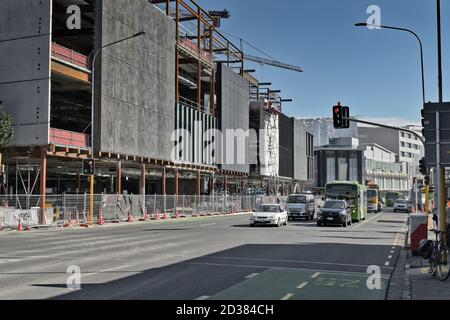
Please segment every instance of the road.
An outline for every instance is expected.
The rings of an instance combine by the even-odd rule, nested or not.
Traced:
[[[48,230],[27,232],[0,232],[0,299],[181,299],[185,300],[228,299],[262,300],[329,299],[385,299],[391,276],[397,261],[406,232],[407,214],[387,212],[370,214],[366,220],[347,228],[339,227],[317,227],[315,222],[295,221],[284,227],[264,227],[250,228],[248,224],[249,214],[241,215],[196,218],[185,220],[152,222],[145,224],[123,224],[83,229]],[[67,289],[68,266],[78,266],[81,271],[81,289]],[[367,284],[369,266],[378,266],[381,271],[381,288],[369,291]]]

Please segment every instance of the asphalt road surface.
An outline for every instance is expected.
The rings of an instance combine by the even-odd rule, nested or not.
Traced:
[[[185,300],[228,299],[262,300],[329,299],[385,299],[390,279],[406,234],[407,214],[387,212],[369,215],[366,220],[348,227],[317,227],[316,222],[296,221],[282,227],[249,227],[249,215],[222,216],[133,224],[123,224],[83,229],[66,229],[23,232],[0,232],[0,299],[181,299]],[[371,265],[380,269],[380,287],[369,289],[366,282],[377,284],[367,271]],[[80,268],[81,275],[70,273]],[[79,279],[81,288],[76,288]]]

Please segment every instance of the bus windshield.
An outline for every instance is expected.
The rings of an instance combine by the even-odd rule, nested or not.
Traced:
[[[377,190],[372,189],[368,189],[367,192],[368,199],[369,198],[376,198],[377,196]]]
[[[346,200],[349,205],[351,206],[355,206],[357,202],[358,193],[357,192],[357,186],[355,185],[349,185],[331,184],[327,186],[326,195],[326,199]]]

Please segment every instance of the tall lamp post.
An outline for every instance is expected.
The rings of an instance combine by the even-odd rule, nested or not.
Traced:
[[[423,46],[422,42],[419,36],[413,31],[409,29],[403,28],[384,25],[374,25],[366,23],[356,23],[355,26],[358,27],[375,27],[379,28],[395,30],[407,32],[413,35],[418,41],[420,46],[421,66],[422,86],[422,90],[423,104],[425,104],[425,84],[424,67]]]
[[[146,33],[142,31],[130,36],[122,39],[111,43],[104,46],[96,50],[93,56],[92,63],[92,92],[91,113],[91,141],[92,157],[94,153],[94,121],[95,101],[95,93],[94,95],[95,87],[95,66],[96,60],[98,56],[102,51],[104,49],[125,41],[144,35]]]

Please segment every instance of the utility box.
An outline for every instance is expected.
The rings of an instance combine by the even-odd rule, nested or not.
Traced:
[[[428,239],[428,216],[425,214],[410,214],[410,224],[409,228],[410,232],[410,245],[411,251],[413,255],[418,255],[420,242],[423,239]]]

